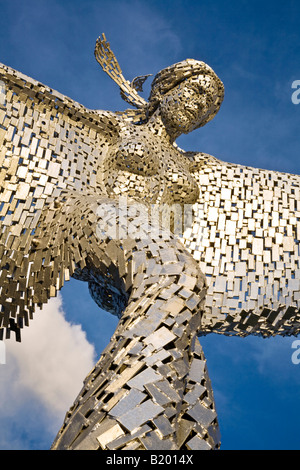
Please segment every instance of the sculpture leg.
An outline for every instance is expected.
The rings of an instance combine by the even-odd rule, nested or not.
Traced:
[[[183,448],[213,448],[214,437],[212,437],[216,414],[210,399],[210,392],[203,354],[196,336],[200,324],[201,304],[205,294],[203,279],[200,291],[198,273],[190,266],[185,267],[181,275],[161,274],[155,284],[144,272],[143,279],[135,290],[113,337],[93,370],[86,379],[83,388],[67,416],[64,424],[53,445],[52,449],[124,449],[173,450]],[[168,264],[168,271],[177,270],[178,262]],[[163,272],[160,258],[155,259]]]
[[[113,337],[94,368],[85,380],[83,388],[66,416],[65,421],[52,446],[52,450],[71,449],[107,450],[111,449],[164,450],[207,448],[216,448],[215,439],[216,412],[210,398],[210,384],[207,376],[203,354],[196,337],[201,325],[202,307],[206,292],[205,280],[196,263],[176,239],[151,238],[150,233],[144,233],[138,240],[113,241],[106,237],[97,241],[97,249],[89,254],[90,260],[94,255],[93,270],[100,270],[104,276],[115,267],[124,281],[124,286],[130,294],[128,304],[121,318]],[[97,264],[96,255],[102,263]]]
[[[177,428],[177,441],[179,449],[200,450],[212,450],[220,448],[220,435],[214,400],[213,392],[207,369],[206,360],[198,338],[195,338],[195,342],[192,351],[193,359],[189,373],[187,378],[185,391],[182,402],[182,408]]]

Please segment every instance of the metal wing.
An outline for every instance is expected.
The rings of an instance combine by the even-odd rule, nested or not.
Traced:
[[[276,334],[285,335],[296,335],[300,330],[300,176],[226,163],[206,154],[200,153],[187,155],[191,160],[191,170],[199,185],[200,191],[199,199],[193,208],[194,216],[193,226],[185,230],[182,241],[188,250],[199,263],[202,271],[207,277],[208,287],[205,316],[203,320],[203,333],[212,332],[243,336],[250,334],[269,336]]]
[[[55,228],[51,222],[60,210],[60,206],[68,195],[68,192],[84,194],[95,195],[102,186],[99,180],[101,161],[108,147],[116,139],[117,123],[112,113],[90,110],[44,85],[0,63],[0,223],[1,227],[0,242],[0,340],[3,336],[3,330],[15,330],[19,340],[19,329],[32,315],[35,305],[41,305],[61,287],[65,278],[72,274],[76,261],[75,250],[65,247],[62,252],[59,245],[49,245],[49,227]],[[72,226],[72,219],[67,222]]]

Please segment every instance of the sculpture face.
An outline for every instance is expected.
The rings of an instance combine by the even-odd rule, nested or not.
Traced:
[[[188,133],[204,124],[213,108],[213,104],[217,98],[217,85],[213,77],[205,75],[197,75],[189,78],[183,81],[164,95],[161,101],[160,106],[161,115],[163,122],[167,129],[177,132],[177,135]]]

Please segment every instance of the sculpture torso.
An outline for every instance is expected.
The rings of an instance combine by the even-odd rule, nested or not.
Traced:
[[[162,203],[169,204],[175,203],[184,204],[194,204],[199,196],[199,188],[189,169],[189,161],[170,141],[167,136],[162,135],[161,131],[147,125],[122,124],[118,142],[108,150],[103,163],[103,182],[110,196],[128,196],[138,201],[147,204]]]

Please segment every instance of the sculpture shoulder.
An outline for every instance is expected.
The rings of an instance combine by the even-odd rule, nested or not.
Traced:
[[[179,150],[179,151],[183,157],[185,157],[187,161],[189,166],[189,170],[191,173],[195,173],[200,170],[202,170],[206,167],[208,167],[214,165],[218,163],[221,163],[221,161],[209,154],[201,152],[191,151],[185,151],[176,146],[177,150]]]

